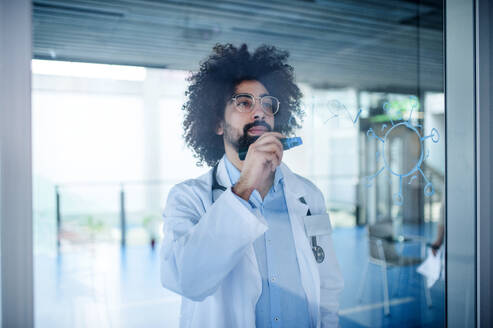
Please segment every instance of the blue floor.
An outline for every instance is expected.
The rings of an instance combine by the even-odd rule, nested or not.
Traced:
[[[135,246],[122,249],[117,245],[100,244],[96,245],[81,245],[54,255],[35,255],[35,313],[36,327],[178,327],[178,318],[180,302],[179,296],[163,289],[159,281],[159,253],[146,246]],[[431,289],[433,305],[430,309],[426,305],[421,275],[415,272],[416,267],[403,269],[399,272],[395,269],[389,270],[389,280],[391,301],[390,316],[384,316],[382,286],[382,275],[379,268],[371,264],[361,303],[356,298],[368,252],[364,228],[340,228],[334,230],[333,236],[337,254],[345,280],[345,288],[340,298],[341,310],[340,322],[342,327],[441,327],[444,323],[444,280],[439,280]],[[405,232],[422,235],[432,239],[432,229],[420,229],[410,226]],[[403,250],[407,255],[419,255],[419,247],[408,247]]]
[[[432,307],[428,308],[425,297],[422,276],[416,272],[416,267],[411,267],[398,269],[394,268],[388,270],[389,292],[391,305],[389,317],[384,315],[383,304],[383,290],[382,273],[380,267],[370,264],[367,278],[363,291],[362,302],[357,301],[357,294],[363,275],[364,266],[368,259],[368,251],[366,235],[366,228],[346,228],[335,230],[333,237],[336,251],[345,281],[345,288],[340,299],[341,309],[340,322],[342,327],[443,327],[445,311],[444,303],[445,297],[444,280],[438,280],[431,289]],[[429,241],[433,240],[432,228],[425,229],[407,225],[404,229],[404,234],[420,235],[426,237]],[[421,251],[420,246],[416,245],[405,246],[402,253],[408,256],[419,256]]]

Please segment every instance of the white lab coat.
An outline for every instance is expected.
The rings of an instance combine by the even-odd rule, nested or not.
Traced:
[[[255,309],[262,290],[261,278],[253,246],[254,241],[268,229],[268,224],[259,212],[252,214],[231,191],[231,184],[223,159],[218,164],[217,182],[228,189],[218,194],[214,203],[212,197],[212,170],[197,179],[188,180],[173,187],[169,194],[164,214],[163,237],[161,248],[161,282],[164,287],[183,296],[181,308],[180,328],[199,327],[224,328],[255,327]],[[284,163],[280,167],[284,178],[285,194],[296,250],[302,284],[307,298],[312,327],[338,327],[338,297],[343,288],[343,280],[332,244],[331,227],[322,193],[314,184],[290,171]],[[313,235],[317,236],[317,243],[325,251],[325,260],[319,264],[315,260],[311,247],[311,239]],[[300,197],[304,198],[306,205],[299,201]],[[306,216],[309,208],[312,215]]]

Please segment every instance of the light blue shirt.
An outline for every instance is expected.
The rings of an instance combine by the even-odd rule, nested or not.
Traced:
[[[254,248],[262,280],[262,292],[256,307],[256,328],[273,327],[310,327],[310,320],[306,296],[302,286],[300,274],[289,216],[284,194],[284,187],[282,173],[278,166],[275,172],[275,176],[273,185],[263,200],[257,190],[253,191],[248,202],[238,197],[253,214],[259,211],[263,215],[269,226],[268,230],[254,242]],[[227,170],[232,186],[238,181],[241,173],[224,155]]]

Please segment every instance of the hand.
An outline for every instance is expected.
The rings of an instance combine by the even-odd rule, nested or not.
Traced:
[[[244,199],[248,200],[253,190],[257,189],[263,198],[266,195],[272,184],[275,170],[281,164],[283,153],[283,148],[279,139],[284,137],[281,133],[275,132],[267,132],[260,136],[254,143],[250,145],[244,162],[239,180],[233,188],[233,192]]]

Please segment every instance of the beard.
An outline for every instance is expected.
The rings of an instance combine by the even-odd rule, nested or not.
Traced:
[[[227,142],[234,147],[237,152],[240,152],[248,150],[248,147],[256,141],[260,136],[252,136],[248,135],[248,130],[253,127],[258,126],[262,126],[266,128],[267,132],[271,132],[272,128],[269,124],[263,121],[254,121],[254,122],[246,124],[243,129],[243,135],[238,135],[235,130],[232,126],[225,122],[224,137]]]

